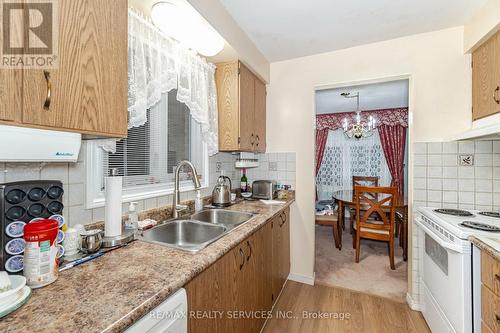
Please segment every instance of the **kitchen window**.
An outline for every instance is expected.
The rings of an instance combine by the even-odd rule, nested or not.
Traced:
[[[201,179],[202,187],[208,186],[208,156],[206,144],[202,140],[200,124],[193,120],[187,106],[176,99],[177,90],[172,90],[168,93],[162,95],[161,100],[148,110],[148,120],[144,125],[128,129],[128,137],[117,142],[115,153],[107,152],[100,148],[101,141],[88,141],[87,146],[86,160],[87,166],[87,208],[99,207],[104,205],[104,178],[112,168],[118,169],[118,174],[123,177],[123,201],[128,202],[166,195],[173,193],[174,173],[175,168],[179,161],[186,159],[190,160],[196,167]],[[181,173],[181,190],[189,190],[194,188],[189,175]]]

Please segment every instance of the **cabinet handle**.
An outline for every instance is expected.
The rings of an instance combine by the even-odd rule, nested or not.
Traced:
[[[239,250],[240,256],[242,260],[242,262],[240,264],[239,268],[241,271],[245,263],[245,256],[243,250],[240,248]]]
[[[247,245],[250,251],[248,256],[247,257],[247,261],[249,261],[252,255],[252,246],[250,242],[251,241],[247,241]]]
[[[286,221],[286,215],[283,211],[280,215],[281,223],[280,222],[280,227],[284,225]]]
[[[500,275],[499,274],[495,274],[495,277],[497,281],[500,281]]]
[[[499,87],[498,85],[494,91],[493,96],[494,101],[498,104],[500,104],[500,100],[498,99],[497,98],[497,93],[498,93],[500,89],[500,85]]]
[[[256,135],[256,146],[258,146],[260,141],[260,139],[258,135]]]
[[[255,143],[254,137],[254,134],[252,133],[250,138],[250,142],[252,145],[253,147]]]
[[[48,71],[44,71],[44,74],[46,82],[47,87],[46,98],[43,106],[47,111],[50,107],[51,101],[51,93],[52,85],[50,79],[50,72]]]
[[[496,316],[496,320],[497,324],[500,324],[500,316],[498,315],[494,315]]]

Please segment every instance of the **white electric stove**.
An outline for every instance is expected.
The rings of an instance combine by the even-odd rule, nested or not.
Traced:
[[[415,221],[418,232],[418,244],[419,258],[418,277],[420,282],[421,294],[420,306],[423,314],[429,326],[433,332],[458,332],[463,333],[480,332],[480,293],[472,287],[480,278],[479,257],[467,237],[472,235],[488,237],[500,237],[500,214],[496,212],[483,212],[470,210],[437,209],[424,207],[419,209]]]

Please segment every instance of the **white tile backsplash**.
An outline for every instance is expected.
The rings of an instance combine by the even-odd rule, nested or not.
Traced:
[[[500,141],[459,141],[461,142],[427,143],[414,143],[413,148],[414,177],[413,181],[414,189],[413,193],[414,207],[424,206],[437,207],[452,207],[466,209],[500,209]],[[459,166],[458,161],[461,154],[474,155],[474,166]]]
[[[63,213],[68,220],[69,225],[84,224],[97,221],[102,221],[104,217],[104,208],[85,209],[85,187],[86,167],[83,159],[84,155],[85,144],[83,144],[79,159],[77,163],[0,163],[0,183],[16,181],[45,179],[43,180],[58,180],[62,181],[65,192],[63,199],[63,203],[65,208]],[[220,153],[209,158],[209,187],[202,190],[202,196],[210,195],[219,175],[216,171],[216,163],[221,162],[224,170],[229,177],[231,177],[234,187],[240,187],[241,172],[233,167],[237,156],[229,153]],[[172,204],[172,195],[138,201],[138,211],[157,207],[161,207]],[[182,194],[181,198],[194,198],[194,191]],[[124,213],[128,210],[128,203],[124,203],[122,208]],[[288,163],[285,162],[285,174],[288,170]],[[286,173],[285,180],[288,176]],[[266,158],[268,156],[261,155]]]

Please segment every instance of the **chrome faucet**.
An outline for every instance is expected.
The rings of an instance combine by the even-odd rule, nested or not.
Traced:
[[[188,206],[179,204],[180,200],[179,179],[180,170],[184,165],[188,166],[191,170],[193,178],[193,181],[195,189],[199,189],[201,186],[196,169],[191,162],[187,160],[184,160],[179,162],[175,170],[175,177],[174,186],[173,201],[172,208],[173,218],[179,218],[179,212],[188,208],[186,207]]]

